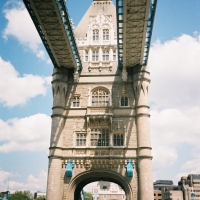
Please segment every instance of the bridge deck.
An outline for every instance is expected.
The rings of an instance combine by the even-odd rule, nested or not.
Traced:
[[[65,2],[62,0],[23,0],[40,36],[51,59],[55,67],[61,67],[74,68],[81,69],[81,62],[74,36],[72,26],[67,10],[65,6]]]
[[[79,70],[82,68],[81,60],[75,40],[72,26],[65,4],[64,0],[23,0],[36,27],[38,32],[55,67],[60,67],[75,68]],[[157,0],[116,0],[117,10],[118,51],[118,60],[120,68],[127,67],[133,67],[136,65],[146,65],[147,63],[153,26]]]
[[[132,67],[136,65],[146,65],[147,63],[151,38],[154,19],[155,12],[156,8],[157,0],[117,0],[117,9],[118,41],[118,52],[119,66],[120,68],[124,67]]]

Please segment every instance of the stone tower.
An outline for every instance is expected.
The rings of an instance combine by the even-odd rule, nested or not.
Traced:
[[[54,68],[52,85],[53,93],[53,106],[51,136],[49,158],[49,165],[47,189],[47,200],[78,200],[81,191],[84,186],[91,182],[98,181],[111,181],[120,185],[125,191],[127,200],[153,200],[153,184],[151,162],[152,162],[149,123],[149,116],[148,95],[150,79],[148,69],[143,66],[137,66],[127,69],[128,78],[122,79],[122,71],[118,68],[117,45],[116,9],[111,0],[93,0],[92,4],[78,25],[75,30],[76,42],[78,46],[83,66],[82,71],[75,71],[64,68]]]

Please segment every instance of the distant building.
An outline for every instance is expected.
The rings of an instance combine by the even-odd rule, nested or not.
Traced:
[[[200,200],[200,174],[190,174],[187,176],[183,176],[179,182],[179,186],[180,186],[183,192],[184,200]]]
[[[177,185],[173,185],[173,181],[169,180],[158,180],[153,183],[154,188],[154,192],[156,190],[162,190],[162,188],[166,188],[171,189],[173,190],[178,188],[178,186]]]
[[[165,189],[163,189],[162,192],[162,200],[183,200],[183,192],[180,190]]]
[[[42,192],[38,191],[39,192],[35,192],[34,195],[34,199],[35,199],[41,196],[44,197],[44,200],[46,199],[46,192]]]
[[[183,200],[183,192],[181,191],[181,187],[176,185],[173,185],[173,181],[169,180],[156,180],[158,181],[154,182],[154,200]]]
[[[101,181],[99,182],[98,183],[96,187],[95,185],[92,189],[92,191],[93,199],[104,200],[125,200],[126,198],[126,196],[124,190],[118,185],[114,183],[110,182]]]
[[[154,190],[154,200],[162,200],[162,191],[160,190]]]

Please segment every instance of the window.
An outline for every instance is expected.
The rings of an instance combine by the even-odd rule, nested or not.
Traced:
[[[91,132],[91,146],[109,146],[109,133],[108,129],[92,129]]]
[[[109,59],[109,51],[107,50],[108,51],[103,51],[103,61],[108,61]]]
[[[89,61],[88,60],[89,55],[88,57],[88,51],[85,51],[85,61]]]
[[[93,32],[93,41],[98,41],[99,39],[99,30],[98,29],[94,29]]]
[[[80,107],[80,96],[74,96],[73,99],[72,106],[75,107]]]
[[[113,50],[113,60],[116,60],[116,50]]]
[[[76,146],[86,146],[86,134],[80,133],[76,135]]]
[[[108,106],[109,104],[109,95],[108,91],[107,91],[103,89],[96,89],[96,90],[92,92],[92,106]]]
[[[103,40],[109,40],[109,30],[107,29],[103,29]]]
[[[114,134],[113,141],[114,146],[123,146],[123,134]]]
[[[121,99],[121,106],[128,106],[128,97],[124,96],[122,96]]]
[[[98,61],[99,53],[98,51],[93,51],[92,54],[92,61]]]

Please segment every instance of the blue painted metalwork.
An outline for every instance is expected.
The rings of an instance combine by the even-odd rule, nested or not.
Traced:
[[[75,60],[77,69],[80,70],[82,69],[82,65],[80,57],[76,43],[74,34],[70,18],[68,14],[67,8],[66,8],[64,0],[56,0],[56,2],[63,24],[68,40],[69,44]]]
[[[192,200],[196,200],[194,199],[195,195],[194,192],[191,193]]]
[[[66,173],[67,177],[72,177],[72,173],[73,169],[74,166],[72,161],[69,159],[67,162],[66,169]]]
[[[126,166],[126,171],[127,177],[133,177],[133,173],[134,165],[130,159],[129,159]]]
[[[123,67],[123,0],[116,0],[116,5],[117,13],[116,11],[117,17],[116,15],[117,19],[117,27],[118,41],[117,39],[118,45],[118,66],[121,70]]]
[[[44,34],[39,23],[37,18],[31,5],[30,0],[23,0],[24,3],[30,15],[39,34],[46,49],[54,66],[54,67],[58,67],[58,65],[53,55],[53,53],[52,53],[48,43]]]
[[[117,25],[118,43],[118,65],[120,69],[123,68],[123,16],[123,0],[116,0],[116,4],[117,12],[116,11],[117,17]],[[143,56],[143,60],[142,64],[145,65],[147,65],[148,58],[150,46],[151,39],[153,27],[154,19],[156,10],[157,0],[151,0],[149,10],[149,12],[147,24],[146,36]]]
[[[150,5],[148,19],[147,25],[146,36],[144,51],[143,58],[143,63],[141,64],[146,65],[147,65],[148,58],[150,46],[152,33],[153,29],[153,25],[155,16],[157,1],[158,0],[151,0]]]

